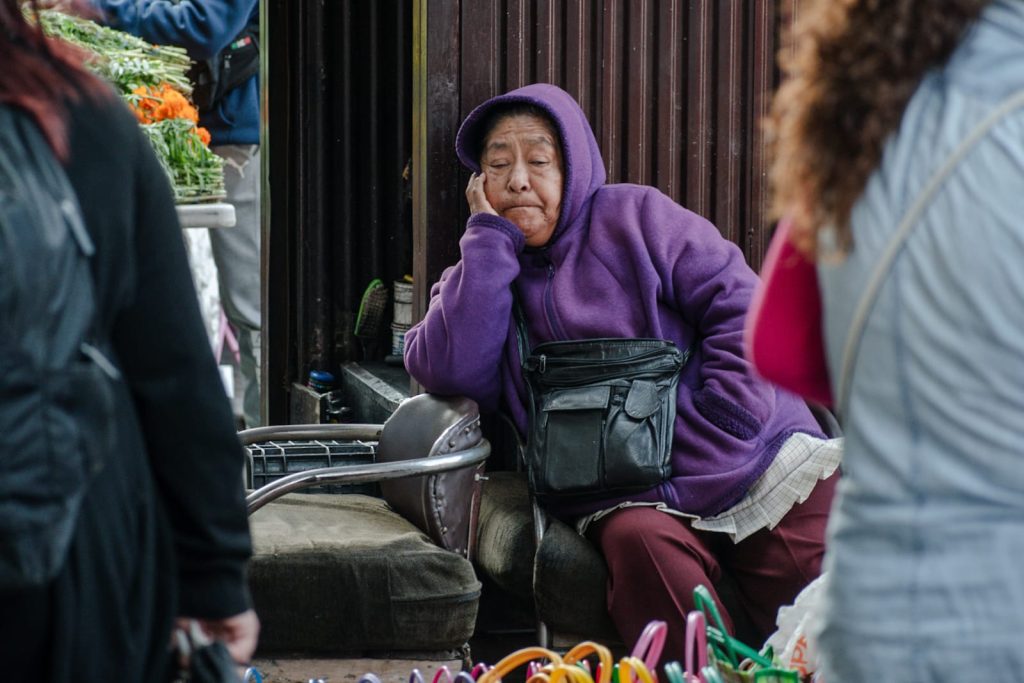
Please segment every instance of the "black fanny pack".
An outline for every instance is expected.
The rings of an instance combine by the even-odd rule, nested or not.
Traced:
[[[525,458],[532,492],[541,500],[580,500],[610,497],[647,490],[665,481],[671,473],[670,459],[676,410],[676,395],[681,370],[689,356],[670,341],[655,339],[613,338],[543,343],[526,356],[527,339],[524,319],[517,305],[517,327],[524,375],[529,391],[529,420]]]
[[[219,54],[209,60],[195,62],[187,74],[193,85],[192,97],[201,113],[212,111],[226,94],[247,81],[259,72],[259,28],[258,21],[252,21]]]

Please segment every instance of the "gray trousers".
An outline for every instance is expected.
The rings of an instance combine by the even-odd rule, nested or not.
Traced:
[[[246,427],[260,426],[261,306],[260,265],[260,158],[258,145],[223,145],[210,148],[225,160],[224,169],[226,201],[234,206],[237,224],[231,228],[210,230],[212,253],[217,267],[220,299],[226,315],[237,335],[243,383],[243,415]]]

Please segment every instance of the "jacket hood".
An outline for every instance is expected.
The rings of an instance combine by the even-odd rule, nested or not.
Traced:
[[[532,84],[495,97],[476,107],[466,118],[459,130],[456,139],[456,152],[463,165],[474,172],[480,173],[479,157],[483,134],[482,126],[489,112],[497,106],[520,103],[531,104],[544,110],[554,122],[560,139],[564,166],[564,183],[560,217],[549,244],[555,241],[581,214],[589,199],[606,181],[605,167],[596,139],[583,111],[573,97],[559,87],[549,84]]]

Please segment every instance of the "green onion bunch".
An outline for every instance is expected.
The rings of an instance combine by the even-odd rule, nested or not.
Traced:
[[[192,92],[192,86],[186,74],[192,65],[185,48],[152,45],[138,37],[56,10],[41,10],[38,18],[45,34],[76,45],[87,53],[86,66],[94,73],[113,84],[126,102],[137,107],[141,96],[132,92],[139,88],[159,88],[165,83],[188,98]],[[193,121],[183,118],[172,118],[141,125],[173,187],[177,203],[192,203],[222,200],[225,196],[223,173],[223,160],[211,151],[198,135]]]
[[[56,10],[42,10],[40,14],[40,21],[46,34],[70,42],[91,54],[88,65],[94,72],[113,83],[124,95],[141,86],[156,86],[167,83],[187,96],[191,94],[192,86],[186,74],[192,64],[184,48],[169,46],[155,46],[135,36],[96,23],[86,19],[69,15]]]
[[[222,158],[213,153],[200,139],[191,121],[184,119],[166,119],[158,122],[142,126],[174,188],[175,200],[179,203],[190,203],[223,199],[225,195]]]

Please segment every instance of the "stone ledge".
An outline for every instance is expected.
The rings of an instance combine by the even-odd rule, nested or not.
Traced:
[[[403,368],[378,362],[353,362],[342,365],[341,372],[340,387],[343,391],[347,402],[354,409],[355,421],[366,423],[383,423],[394,411],[402,400],[410,396],[410,381],[408,375]]]

